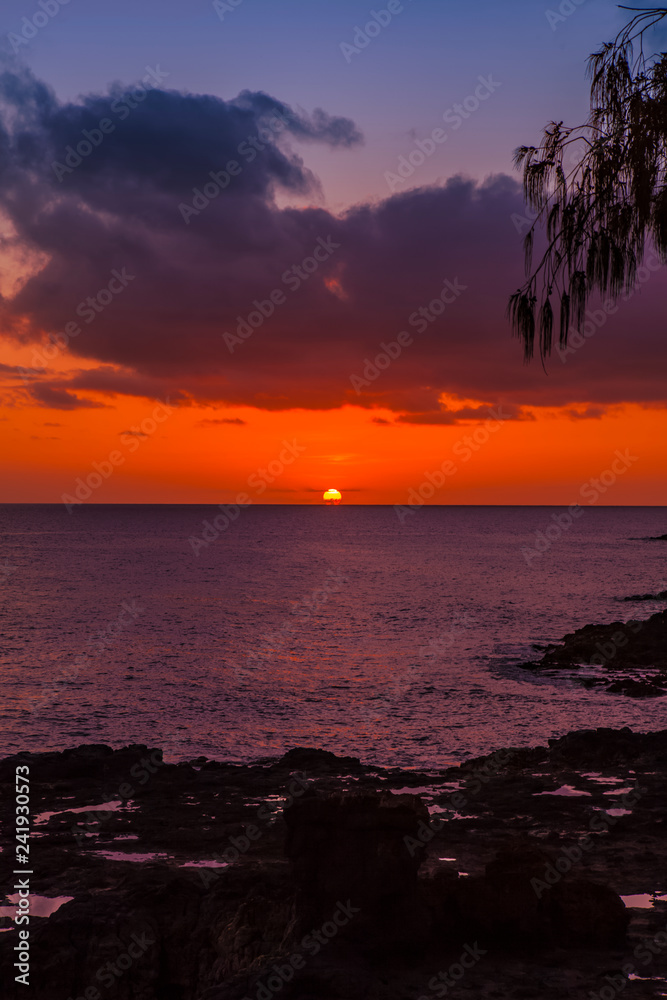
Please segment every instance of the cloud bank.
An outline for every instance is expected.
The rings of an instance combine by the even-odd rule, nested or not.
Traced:
[[[293,408],[328,409],[347,404],[391,408],[402,422],[445,424],[482,417],[480,404],[503,402],[520,419],[525,407],[591,403],[576,415],[594,418],[618,402],[654,403],[663,399],[667,348],[663,333],[666,280],[662,270],[648,271],[643,287],[611,315],[592,316],[592,335],[562,359],[554,354],[545,373],[537,362],[525,367],[519,343],[511,337],[504,313],[508,296],[522,281],[521,231],[526,211],[517,181],[501,174],[480,183],[460,177],[333,215],[322,207],[318,182],[294,147],[319,143],[350,159],[364,140],[353,122],[318,109],[307,115],[264,93],[244,92],[231,101],[150,87],[128,91],[119,86],[66,105],[26,70],[10,68],[0,76],[0,211],[4,219],[3,251],[39,262],[15,294],[0,300],[2,330],[17,342],[37,345],[33,377],[4,372],[5,384],[28,384],[35,402],[58,409],[105,405],[85,395],[167,397],[182,404],[247,405],[269,410]],[[70,353],[72,372],[56,375],[39,362],[47,334]],[[284,208],[285,196],[309,198],[313,208]],[[466,402],[454,410],[439,401],[443,393]],[[86,359],[86,368],[76,370],[76,358]]]

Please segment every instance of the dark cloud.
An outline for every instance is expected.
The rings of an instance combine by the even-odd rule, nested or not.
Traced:
[[[570,419],[575,420],[600,419],[608,412],[608,408],[597,406],[589,406],[579,410],[575,409],[570,409],[566,411]]]
[[[247,421],[237,418],[222,418],[218,419],[204,419],[197,422],[196,426],[203,427],[210,427],[222,425],[234,425],[245,426],[247,425]]]
[[[448,409],[444,407],[438,410],[402,414],[397,417],[398,422],[414,424],[431,425],[451,425],[467,421],[534,420],[534,415],[515,406],[508,405],[494,406],[490,404],[477,407],[466,407],[456,410]]]
[[[35,402],[42,406],[53,409],[64,410],[99,408],[104,408],[107,404],[78,396],[62,388],[46,383],[35,383],[30,388],[30,393]]]
[[[157,399],[164,391],[164,381],[158,378],[153,378],[130,371],[116,369],[110,366],[103,366],[96,369],[88,369],[80,371],[70,377],[68,384],[75,389],[92,391],[111,396],[120,395],[140,396]],[[167,402],[184,404],[189,401],[184,393],[175,388]]]
[[[0,77],[0,203],[22,246],[49,258],[13,298],[0,301],[3,326],[20,342],[63,331],[69,322],[78,322],[81,332],[69,339],[69,351],[99,364],[65,378],[39,379],[31,390],[40,402],[66,409],[103,404],[86,402],[78,393],[144,396],[180,404],[249,405],[273,411],[294,407],[329,409],[346,403],[393,410],[404,423],[449,423],[487,417],[471,406],[471,416],[442,407],[441,394],[509,406],[516,420],[525,406],[590,404],[601,408],[623,401],[650,403],[664,398],[665,343],[662,305],[667,291],[665,273],[653,273],[642,289],[564,360],[554,355],[545,374],[539,364],[522,365],[521,345],[511,337],[504,315],[508,294],[523,280],[521,237],[515,224],[525,212],[518,183],[503,175],[479,184],[457,176],[442,186],[415,190],[335,216],[321,208],[279,208],[278,195],[317,195],[317,182],[293,147],[297,143],[325,143],[342,156],[362,139],[353,122],[318,110],[306,117],[267,94],[244,92],[234,100],[153,89],[140,106],[121,119],[122,87],[65,105],[25,70]],[[106,116],[115,130],[59,180],[53,166]],[[134,277],[105,304],[95,298],[123,268]],[[231,159],[241,168],[214,197],[209,174],[226,170]],[[383,342],[394,355],[396,337],[405,330],[414,340],[385,366]],[[85,310],[88,296],[102,308]]]
[[[17,381],[29,382],[33,378],[37,378],[46,373],[47,369],[41,370],[24,368],[19,366],[0,364],[0,375],[5,376],[10,383]]]

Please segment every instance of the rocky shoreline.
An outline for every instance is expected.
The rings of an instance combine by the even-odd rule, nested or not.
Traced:
[[[522,668],[534,671],[579,671],[581,682],[587,686],[603,686],[610,694],[622,694],[632,697],[660,697],[667,694],[667,610],[663,610],[644,620],[617,621],[606,624],[588,625],[564,636],[560,645],[547,646],[540,660],[520,664]],[[642,595],[627,600],[649,600],[651,595]],[[596,668],[596,673],[584,671],[586,667]]]
[[[243,766],[201,759],[171,765],[157,748],[85,746],[59,753],[19,754],[0,762],[2,791],[1,883],[9,894],[14,883],[14,780],[17,766],[30,768],[32,839],[31,991],[15,982],[12,968],[16,931],[9,915],[0,917],[0,957],[7,1000],[28,995],[39,1000],[236,1000],[273,997],[345,1000],[446,996],[552,998],[601,996],[657,997],[667,993],[667,804],[664,793],[667,764],[667,731],[646,734],[600,729],[570,734],[533,749],[511,748],[434,773],[369,767],[354,758],[298,747],[280,758]],[[39,897],[55,900],[51,916],[37,916]]]

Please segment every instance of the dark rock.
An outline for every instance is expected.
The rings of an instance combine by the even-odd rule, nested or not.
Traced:
[[[635,734],[628,727],[618,730],[601,727],[596,729],[575,731],[558,738],[548,739],[551,761],[557,763],[566,763],[572,766],[597,768],[605,762],[612,763],[617,760],[631,759],[638,750]]]
[[[510,850],[500,852],[494,861],[487,865],[485,877],[461,880],[457,883],[455,897],[461,921],[469,934],[495,947],[572,948],[605,948],[620,947],[624,943],[628,919],[622,900],[614,891],[606,886],[586,879],[562,875],[554,864],[562,859],[525,844],[520,844]]]
[[[623,911],[617,895],[652,892],[662,887],[667,861],[667,731],[635,733],[628,729],[587,729],[550,740],[548,747],[512,748],[433,773],[369,768],[325,752],[297,749],[281,759],[246,765],[206,761],[156,765],[163,755],[142,745],[113,750],[92,745],[59,753],[17,755],[0,763],[0,882],[10,892],[14,852],[14,770],[16,763],[30,763],[31,813],[55,813],[36,828],[34,894],[76,897],[47,919],[34,918],[30,924],[33,974],[29,991],[13,980],[15,932],[0,934],[0,974],[3,999],[65,1000],[82,996],[102,966],[127,951],[133,935],[147,932],[156,942],[103,994],[105,1000],[254,1000],[260,987],[294,954],[303,954],[306,965],[278,994],[285,1000],[349,1000],[366,997],[385,1000],[429,994],[429,978],[457,961],[465,945],[477,941],[489,954],[466,974],[465,993],[481,998],[512,996],[525,980],[535,981],[538,996],[586,1000],[590,987],[599,992],[616,957],[604,948],[618,946],[629,913],[631,945],[665,927],[662,908]],[[425,833],[426,811],[419,798],[387,795],[387,787],[426,786],[447,822],[413,856],[403,838]],[[303,937],[331,920],[339,901],[361,911],[314,956]],[[531,884],[586,835],[595,846],[539,896]],[[553,947],[570,949],[555,959],[577,988],[539,991],[553,972]],[[278,803],[292,800],[294,773],[309,766],[314,793],[298,794],[281,815]],[[71,812],[114,798],[124,799],[121,809],[94,813]],[[567,784],[588,791],[586,796],[535,795]],[[116,860],[116,852],[160,853],[159,861]],[[632,802],[610,796],[597,771],[619,791],[633,787]],[[466,805],[458,811],[452,803],[452,782],[460,782]],[[226,860],[234,846],[232,863],[224,868],[182,866]],[[664,953],[655,957],[656,975],[667,976]],[[620,818],[604,812],[614,804],[628,807]],[[283,855],[286,832],[292,863]],[[133,792],[116,794],[129,781]],[[590,969],[582,981],[577,968]]]
[[[266,962],[267,957],[287,954],[297,948],[296,935],[298,924],[295,897],[292,887],[281,881],[275,882],[273,888],[260,876],[236,905],[235,910],[219,923],[219,930],[215,937],[215,946],[219,957],[213,966],[210,979],[215,982],[224,981],[237,975],[247,975],[249,970],[257,970]]]
[[[29,753],[19,753],[0,761],[0,782],[8,780],[18,764],[28,764],[32,771],[39,773],[41,780],[55,782],[65,774],[70,780],[86,781],[119,782],[131,779],[131,768],[154,755],[156,760],[162,761],[162,751],[142,744],[132,745],[115,750],[103,744],[96,744],[67,749],[61,752]]]
[[[607,687],[608,692],[614,694],[623,694],[630,697],[640,698],[655,697],[659,697],[667,695],[667,690],[663,687],[649,681],[641,680],[636,680],[632,678],[624,678],[614,682]]]
[[[667,600],[667,590],[663,590],[657,594],[650,594],[634,595],[623,598],[622,600],[626,602],[637,601]]]
[[[359,758],[349,756],[338,756],[331,752],[312,748],[296,747],[286,752],[274,766],[276,769],[285,768],[306,773],[315,773],[320,772],[341,774],[363,770]]]
[[[624,947],[629,920],[629,915],[619,895],[606,885],[583,878],[564,878],[551,892],[549,914],[555,942],[562,947],[577,949],[591,948],[600,949]]]
[[[82,892],[46,920],[37,921],[31,940],[35,956],[40,956],[31,981],[30,996],[37,1000],[60,1000],[82,996],[89,987],[97,986],[101,994],[117,1000],[192,1000],[200,990],[234,977],[239,971],[248,972],[278,958],[285,943],[289,942],[294,913],[294,894],[290,892],[283,872],[256,871],[250,886],[236,874],[206,890],[196,876],[176,872],[158,864],[147,864],[130,873],[114,888],[102,893]],[[27,991],[11,982],[3,992],[3,1000],[19,1000]],[[109,976],[108,962],[119,971]],[[128,955],[133,959],[128,966],[121,957]]]
[[[350,923],[350,932],[357,942],[371,947],[395,944],[416,945],[428,937],[428,912],[419,898],[417,875],[421,860],[420,852],[409,853],[405,838],[417,838],[421,824],[428,823],[428,811],[418,796],[409,795],[340,793],[324,797],[312,793],[295,802],[284,814],[287,827],[286,852],[302,896],[306,923],[329,919],[339,902],[350,903],[360,911]]]
[[[560,646],[550,646],[540,661],[521,664],[524,669],[537,670],[573,670],[585,664],[597,665],[609,672],[647,670],[661,671],[667,668],[667,610],[655,614],[645,621],[614,622],[602,625],[589,625],[565,636]],[[660,692],[653,692],[647,687],[642,695],[639,688],[629,685],[615,689],[614,693],[624,693],[636,696],[653,696]],[[654,678],[642,677],[649,685],[654,684]]]

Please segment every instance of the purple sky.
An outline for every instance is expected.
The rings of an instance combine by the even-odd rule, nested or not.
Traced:
[[[562,6],[531,0],[466,0],[407,0],[402,9],[361,52],[344,54],[340,45],[354,43],[355,27],[371,20],[370,11],[383,11],[387,5],[351,0],[243,0],[220,19],[211,2],[178,0],[71,0],[19,52],[35,74],[52,85],[61,99],[74,100],[81,94],[104,91],[115,80],[125,86],[142,78],[146,65],[162,67],[168,88],[232,99],[242,90],[263,91],[292,106],[310,111],[315,107],[355,120],[366,142],[351,153],[333,153],[328,149],[308,149],[307,164],[321,178],[325,203],[335,210],[356,201],[384,198],[389,192],[384,176],[413,145],[440,124],[444,112],[473,92],[480,76],[492,75],[502,86],[424,166],[409,183],[420,186],[463,171],[481,179],[492,172],[511,170],[511,152],[516,145],[531,140],[550,117],[579,118],[585,109],[585,57],[615,31],[624,16],[610,0],[584,0],[560,22],[546,15]],[[8,32],[20,33],[22,18],[38,10],[37,0],[3,0],[0,33],[8,50]]]

